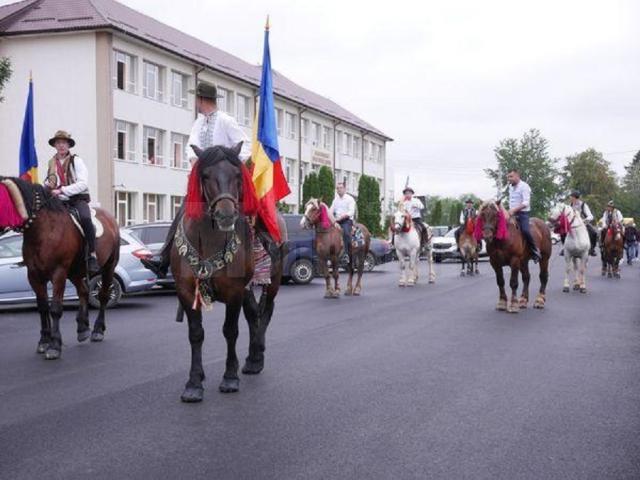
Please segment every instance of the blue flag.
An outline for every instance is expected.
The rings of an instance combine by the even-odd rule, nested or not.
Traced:
[[[29,89],[24,119],[20,145],[19,158],[19,177],[33,183],[38,183],[38,161],[35,146],[34,123],[33,98],[33,82],[30,78],[29,85]]]

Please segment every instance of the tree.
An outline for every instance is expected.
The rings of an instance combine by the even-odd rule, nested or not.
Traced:
[[[382,233],[381,226],[381,206],[380,189],[377,179],[367,175],[362,175],[359,180],[358,187],[357,209],[358,213],[358,221],[367,227],[373,235]]]
[[[448,225],[453,226],[458,225],[459,221],[460,214],[463,208],[462,202],[454,199],[450,204],[448,215]]]
[[[609,162],[605,160],[602,153],[591,148],[582,152],[566,157],[566,164],[563,168],[563,180],[562,185],[567,193],[573,190],[578,190],[596,216],[604,211],[607,202],[617,195],[618,189],[616,175],[612,170]]]
[[[302,192],[302,202],[300,208],[300,213],[304,213],[304,209],[307,202],[312,198],[319,198],[319,191],[318,174],[315,172],[310,172],[305,178],[303,183]]]
[[[327,205],[331,204],[335,195],[335,183],[334,176],[330,168],[326,166],[322,166],[318,173],[318,195]]]
[[[442,225],[442,199],[437,199],[435,203],[429,219],[429,224],[435,226]]]
[[[622,180],[621,188],[617,196],[616,201],[623,215],[640,220],[640,151],[636,153],[629,165],[625,166],[626,173]]]
[[[531,209],[531,215],[544,218],[551,205],[558,198],[559,187],[556,181],[558,175],[557,160],[550,158],[548,151],[548,142],[537,129],[532,129],[522,135],[522,139],[508,138],[501,140],[499,144],[494,150],[497,161],[497,169],[488,168],[484,170],[488,177],[494,181],[498,192],[502,195],[506,188],[506,176],[509,170],[514,168],[519,170],[522,178],[529,184],[532,190]]]
[[[11,77],[12,71],[10,59],[6,57],[0,58],[0,96],[6,83],[9,79]],[[0,98],[1,103],[4,99],[1,95]]]

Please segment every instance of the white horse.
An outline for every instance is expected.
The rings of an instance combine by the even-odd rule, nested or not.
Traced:
[[[571,271],[574,270],[575,276],[573,289],[578,290],[582,293],[587,293],[586,282],[586,272],[590,246],[590,239],[586,226],[581,217],[570,205],[561,204],[554,206],[548,219],[567,234],[564,245],[564,255],[566,263],[565,276],[563,292],[569,292],[571,287],[570,282]]]
[[[420,258],[420,235],[413,222],[411,217],[401,203],[397,211],[393,214],[390,227],[393,233],[396,252],[399,260],[401,270],[401,274],[398,285],[402,287],[407,286],[414,286],[419,277],[419,271],[418,267]],[[429,266],[429,283],[435,283],[435,274],[433,270],[433,266],[432,253],[429,247],[427,259]],[[429,238],[432,236],[429,231]],[[430,227],[426,228],[430,231]]]

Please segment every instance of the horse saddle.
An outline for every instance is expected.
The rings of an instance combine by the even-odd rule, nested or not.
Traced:
[[[359,225],[354,224],[352,228],[351,237],[351,242],[353,247],[357,248],[363,246],[365,242],[365,237],[363,232]]]
[[[104,228],[101,222],[96,215],[97,212],[94,208],[90,208],[91,215],[91,219],[94,226],[96,239],[102,236],[104,232]],[[78,229],[82,236],[84,237],[84,232],[80,223],[80,218],[77,209],[73,207],[69,207],[68,209],[70,217],[75,225]]]

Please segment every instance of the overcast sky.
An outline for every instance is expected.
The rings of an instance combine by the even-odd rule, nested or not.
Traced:
[[[591,146],[603,152],[620,174],[640,144],[640,1],[543,0],[531,1],[343,1],[275,1],[121,0],[126,4],[255,64],[261,62],[262,32],[267,12],[271,17],[272,67],[302,85],[330,98],[396,139],[388,146],[387,157],[398,191],[408,175],[419,193],[455,195],[471,191],[486,197],[494,191],[481,169],[495,164],[493,149],[501,138],[520,135],[529,128],[538,128],[549,141],[552,156],[563,157]]]

